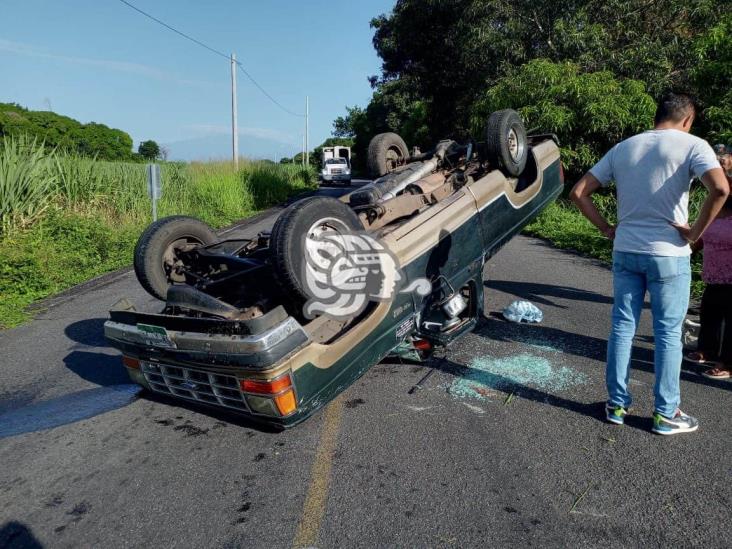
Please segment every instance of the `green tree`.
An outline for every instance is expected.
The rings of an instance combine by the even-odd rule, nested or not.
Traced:
[[[384,64],[380,81],[407,78],[420,97],[431,100],[431,113],[440,118],[435,121],[441,134],[459,127],[466,122],[466,109],[477,95],[505,74],[506,70],[537,58],[577,62],[582,70],[592,72],[610,70],[616,75],[644,81],[654,95],[670,86],[685,86],[689,81],[689,72],[695,65],[696,59],[690,46],[695,37],[706,31],[718,8],[714,0],[569,0],[559,3],[552,0],[468,0],[399,0],[391,14],[378,16],[371,23],[375,30],[374,45]],[[455,119],[452,124],[442,120]]]
[[[333,129],[332,133],[335,138],[354,138],[356,134],[358,119],[364,115],[364,110],[357,106],[351,107],[346,106],[346,116],[339,116],[333,123]]]
[[[59,150],[107,160],[130,160],[133,156],[132,148],[133,144],[132,138],[125,132],[94,122],[83,124],[71,118],[47,111],[32,111],[12,103],[0,103],[0,137],[26,135]]]
[[[703,108],[702,129],[712,140],[732,144],[732,14],[726,13],[706,32],[697,39],[693,49],[697,59],[695,67],[691,72],[691,77],[698,92]]]
[[[147,140],[140,143],[138,147],[138,152],[141,156],[147,160],[156,160],[160,155],[160,148],[158,144],[153,140]]]
[[[375,89],[370,102],[366,109],[351,108],[337,127],[334,122],[334,134],[347,127],[348,132],[353,135],[353,159],[352,163],[357,170],[364,170],[368,145],[372,136],[379,133],[394,131],[399,132],[410,147],[415,145],[424,146],[430,144],[430,128],[426,101],[420,99],[404,80],[375,83]]]
[[[334,136],[354,136],[356,153],[364,151],[372,135],[386,130],[399,132],[410,145],[428,145],[443,137],[463,139],[475,128],[475,115],[484,116],[487,104],[518,108],[540,132],[562,127],[558,133],[567,136],[565,151],[571,165],[579,170],[615,139],[645,126],[651,97],[673,87],[700,95],[705,103],[705,119],[699,127],[703,135],[726,136],[731,126],[729,74],[729,16],[723,5],[713,0],[568,0],[560,3],[550,0],[398,0],[392,12],[372,19],[374,47],[382,60],[381,74],[370,78],[375,92],[366,108],[352,107],[334,122]],[[580,87],[575,92],[554,79],[557,74]],[[609,96],[620,103],[602,99],[603,86],[608,86]],[[529,87],[525,91],[512,86],[513,80]],[[561,126],[563,115],[573,127]],[[547,109],[545,116],[538,116],[539,109]],[[574,109],[587,109],[578,113],[568,113]]]

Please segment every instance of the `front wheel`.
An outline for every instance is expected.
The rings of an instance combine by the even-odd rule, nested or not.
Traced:
[[[185,271],[186,267],[179,253],[182,248],[191,245],[208,245],[216,242],[217,236],[208,225],[197,219],[185,216],[170,216],[159,220],[149,225],[139,238],[134,251],[133,265],[138,280],[146,291],[158,299],[165,300],[169,285],[187,283]]]

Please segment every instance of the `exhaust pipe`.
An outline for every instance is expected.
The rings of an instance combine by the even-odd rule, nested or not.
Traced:
[[[438,160],[433,158],[424,162],[420,167],[412,171],[409,175],[399,182],[399,184],[381,196],[378,202],[382,203],[393,198],[402,191],[409,185],[431,174],[438,167]],[[374,184],[378,186],[378,179]]]

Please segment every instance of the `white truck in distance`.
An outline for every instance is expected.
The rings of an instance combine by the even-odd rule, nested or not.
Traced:
[[[351,154],[350,147],[343,146],[323,147],[323,164],[321,172],[321,179],[323,183],[342,184],[350,185],[351,181],[351,167],[350,162]]]

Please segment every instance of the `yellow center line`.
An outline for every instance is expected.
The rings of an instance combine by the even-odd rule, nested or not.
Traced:
[[[333,459],[336,448],[343,407],[343,401],[340,395],[325,409],[324,423],[311,472],[310,482],[306,496],[302,514],[293,543],[293,548],[313,547],[317,544],[322,522],[325,514]]]

